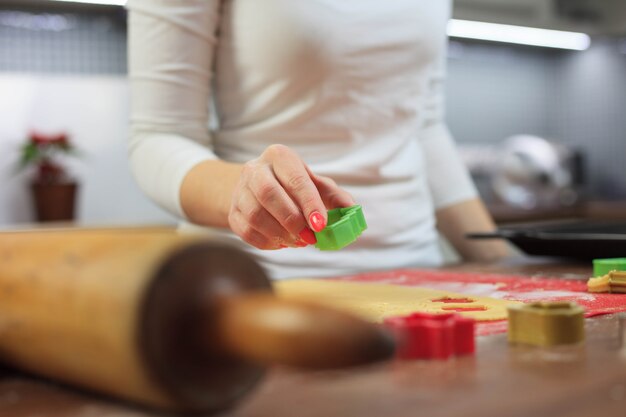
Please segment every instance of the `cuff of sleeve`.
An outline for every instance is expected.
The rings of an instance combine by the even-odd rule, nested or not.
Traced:
[[[435,209],[440,209],[464,201],[478,197],[476,188],[468,172],[451,135],[446,126],[438,124],[425,129],[422,143],[424,151],[429,187],[432,194]]]
[[[191,169],[198,164],[207,160],[219,159],[210,149],[183,137],[171,134],[139,134],[132,138],[129,149],[129,155],[132,172],[139,186],[144,193],[164,209],[184,219],[188,219],[182,208],[180,198],[180,191],[184,178]]]

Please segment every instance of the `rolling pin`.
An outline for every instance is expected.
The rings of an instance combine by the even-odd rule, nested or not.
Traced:
[[[317,369],[335,368],[366,363],[391,356],[393,348],[387,336],[375,325],[325,307],[275,298],[272,294],[271,284],[261,267],[243,251],[216,242],[180,236],[170,231],[150,230],[71,229],[67,230],[0,232],[0,360],[17,368],[74,385],[156,408],[182,412],[215,412],[230,406],[247,393],[261,378],[266,366],[276,364]]]

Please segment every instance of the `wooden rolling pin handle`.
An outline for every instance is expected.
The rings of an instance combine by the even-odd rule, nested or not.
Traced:
[[[222,299],[216,305],[214,328],[206,332],[205,346],[219,346],[224,351],[254,363],[265,365],[284,365],[302,368],[321,369],[331,369],[359,365],[389,358],[394,350],[392,340],[378,325],[364,321],[349,314],[326,307],[300,301],[284,300],[268,294],[258,293],[250,293]]]
[[[216,242],[200,242],[170,253],[166,261],[161,264],[151,282],[149,290],[145,293],[141,313],[141,327],[138,339],[145,363],[153,376],[182,409],[203,411],[223,409],[251,390],[262,377],[266,365],[287,365],[320,369],[339,368],[373,361],[391,356],[392,346],[386,334],[376,325],[330,308],[281,299],[274,296],[271,284],[261,266],[245,253]]]

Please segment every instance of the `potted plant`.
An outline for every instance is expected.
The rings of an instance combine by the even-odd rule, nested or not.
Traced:
[[[76,181],[70,177],[63,163],[63,158],[77,155],[75,148],[65,133],[53,135],[46,135],[35,132],[31,132],[26,142],[21,148],[20,169],[33,168],[33,175],[31,186],[37,221],[64,221],[73,220],[75,215],[75,204],[78,185]]]

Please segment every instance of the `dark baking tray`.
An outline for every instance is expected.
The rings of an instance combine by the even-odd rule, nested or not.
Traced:
[[[549,256],[572,258],[586,260],[598,258],[626,257],[626,222],[563,222],[501,227],[494,233],[471,233],[466,236],[473,239],[484,239],[503,238],[508,240],[528,255]]]

